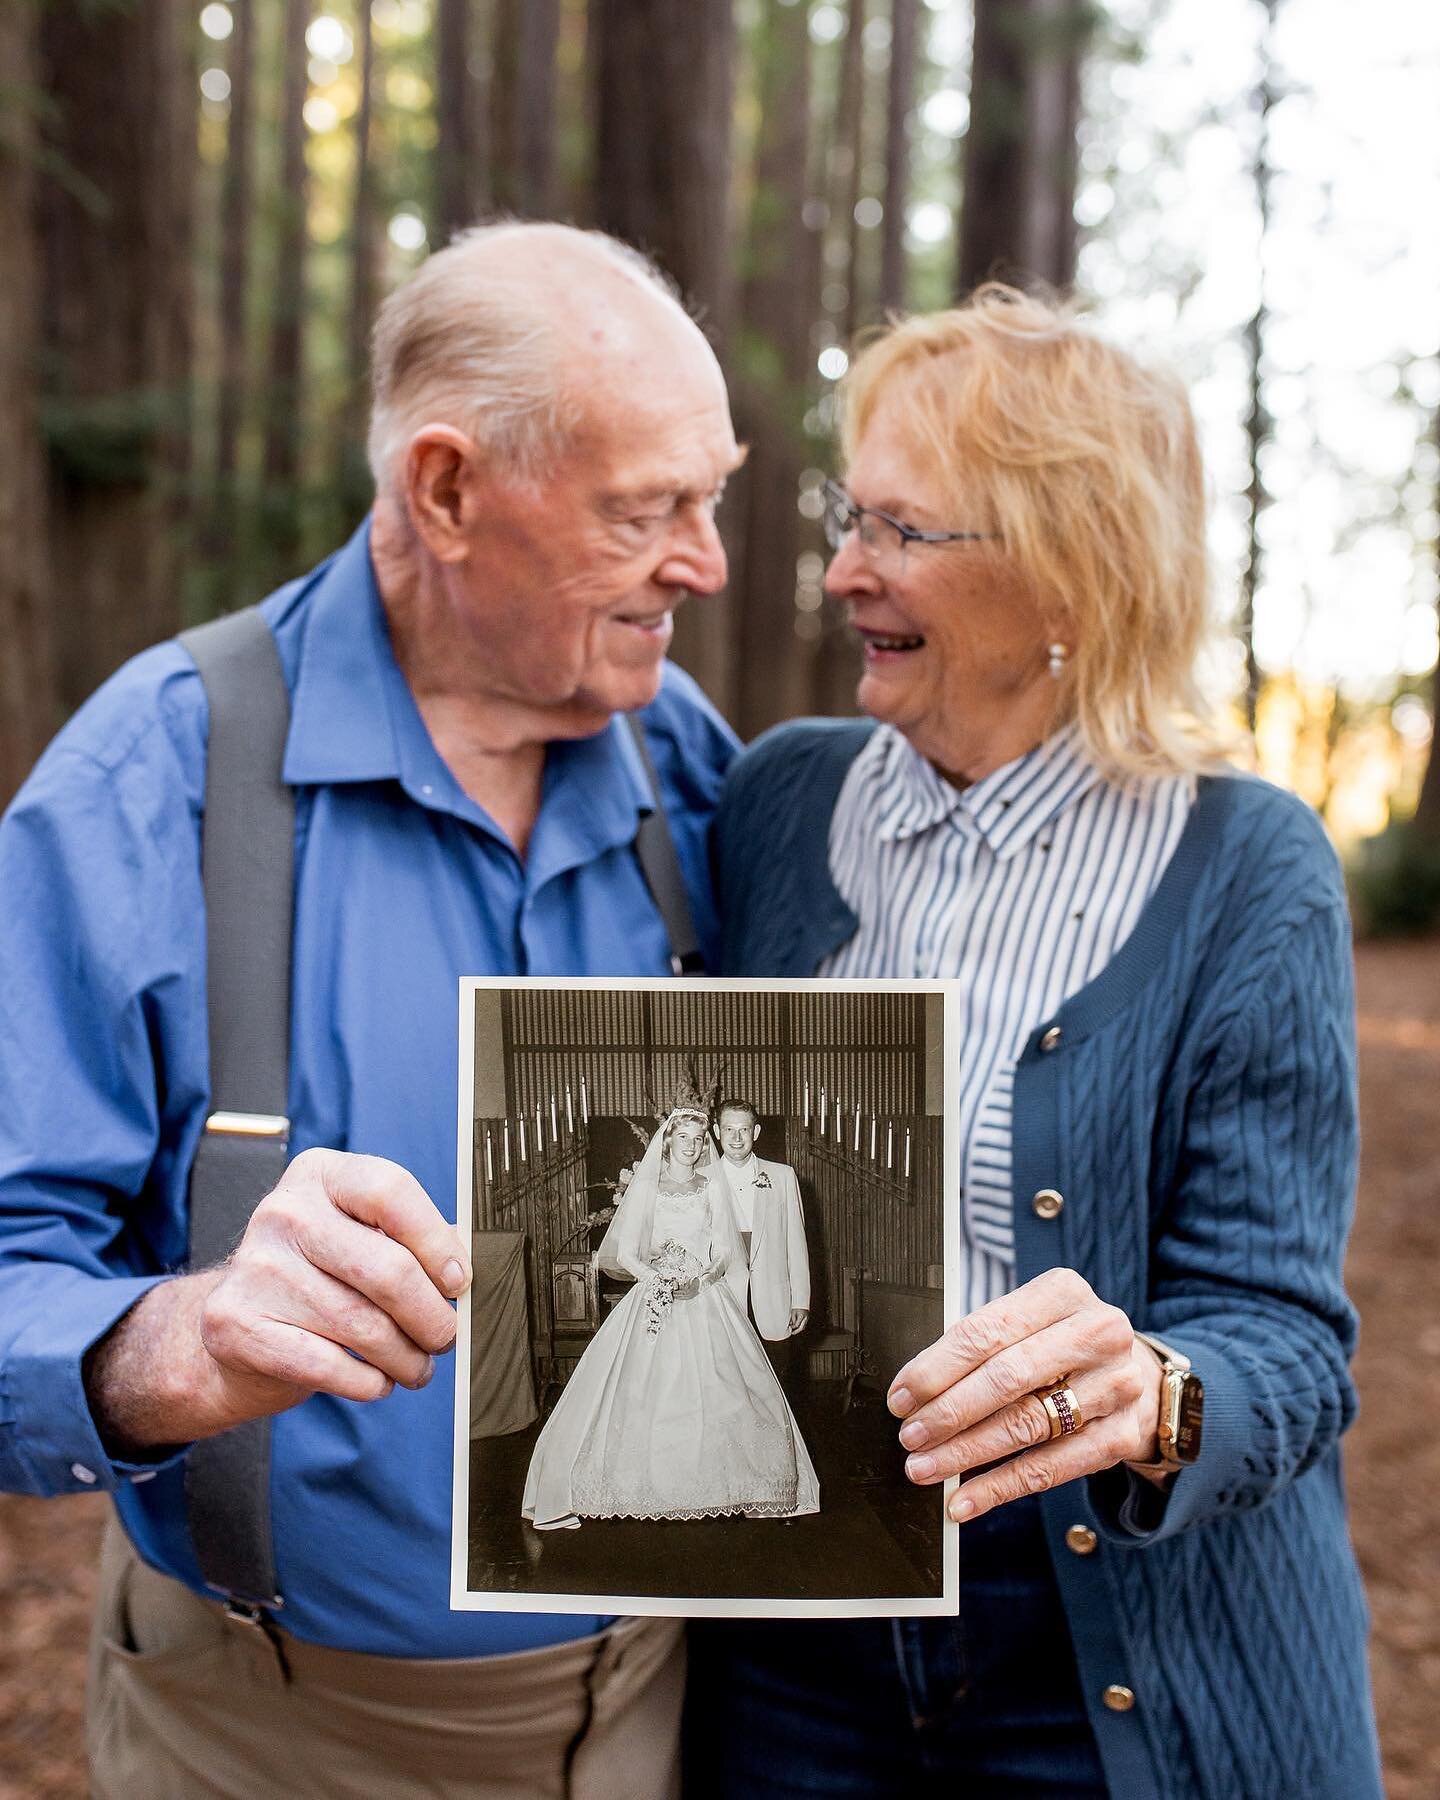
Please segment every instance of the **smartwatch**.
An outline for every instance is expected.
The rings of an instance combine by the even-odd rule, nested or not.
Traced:
[[[1202,1438],[1204,1398],[1203,1384],[1186,1356],[1151,1334],[1137,1331],[1135,1335],[1149,1346],[1160,1359],[1163,1367],[1163,1387],[1158,1432],[1159,1461],[1147,1467],[1157,1472],[1172,1472],[1194,1463],[1199,1456]]]

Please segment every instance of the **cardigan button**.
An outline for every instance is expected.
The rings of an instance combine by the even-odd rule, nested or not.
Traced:
[[[1054,1050],[1061,1040],[1062,1035],[1061,1028],[1057,1025],[1053,1025],[1044,1032],[1039,1042],[1040,1051],[1047,1053]]]
[[[1032,1209],[1037,1216],[1046,1221],[1055,1219],[1060,1213],[1065,1203],[1063,1195],[1053,1188],[1041,1188],[1032,1198]]]
[[[1065,1542],[1069,1550],[1076,1555],[1087,1557],[1094,1553],[1098,1545],[1098,1538],[1096,1532],[1086,1524],[1077,1522],[1069,1527],[1065,1534]]]
[[[1122,1684],[1111,1684],[1104,1689],[1102,1699],[1105,1706],[1113,1712],[1124,1713],[1133,1709],[1136,1703],[1136,1695],[1131,1688]]]

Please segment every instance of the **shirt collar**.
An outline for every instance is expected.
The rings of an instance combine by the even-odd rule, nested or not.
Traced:
[[[493,821],[467,796],[435,748],[394,654],[370,554],[368,518],[319,576],[312,591],[295,686],[283,777],[291,785],[397,780],[420,806],[453,813],[503,841]],[[526,863],[532,885],[586,861],[601,851],[633,841],[641,816],[654,808],[650,783],[626,721],[618,715],[590,739],[558,740],[548,746],[541,811]]]
[[[394,659],[371,562],[368,518],[324,569],[311,592],[292,704],[283,774],[287,784],[300,785],[399,778],[401,761],[387,699],[387,674],[405,684]]]
[[[887,742],[882,751],[882,811],[879,836],[896,842],[951,820],[957,829],[977,831],[997,858],[1004,860],[1035,840],[1039,833],[1100,780],[1100,773],[1086,754],[1077,726],[1071,723],[1030,751],[962,790],[951,784],[898,733],[886,728]]]

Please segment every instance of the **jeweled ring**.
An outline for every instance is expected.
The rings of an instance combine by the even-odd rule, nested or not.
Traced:
[[[1039,1396],[1049,1423],[1049,1440],[1072,1434],[1082,1429],[1084,1420],[1080,1404],[1072,1387],[1063,1384]]]

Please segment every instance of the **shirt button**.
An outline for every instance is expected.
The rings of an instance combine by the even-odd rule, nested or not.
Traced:
[[[1060,1043],[1062,1034],[1061,1029],[1058,1025],[1053,1025],[1045,1031],[1040,1040],[1039,1047],[1042,1052],[1050,1052]]]
[[[1111,1684],[1104,1689],[1102,1699],[1105,1706],[1113,1712],[1122,1713],[1132,1710],[1136,1703],[1136,1695],[1131,1688],[1122,1684]]]
[[[1069,1550],[1079,1556],[1089,1556],[1096,1550],[1098,1542],[1097,1535],[1094,1530],[1082,1523],[1077,1522],[1068,1528],[1065,1535],[1065,1541]]]
[[[79,1462],[74,1462],[69,1469],[75,1479],[87,1485],[94,1484],[98,1479],[96,1473],[87,1466]]]
[[[429,798],[433,796],[434,790],[433,785],[427,783],[421,784],[420,791],[424,797]]]
[[[1041,1188],[1032,1198],[1032,1209],[1037,1216],[1044,1220],[1053,1220],[1059,1215],[1064,1205],[1064,1196],[1052,1188]]]

